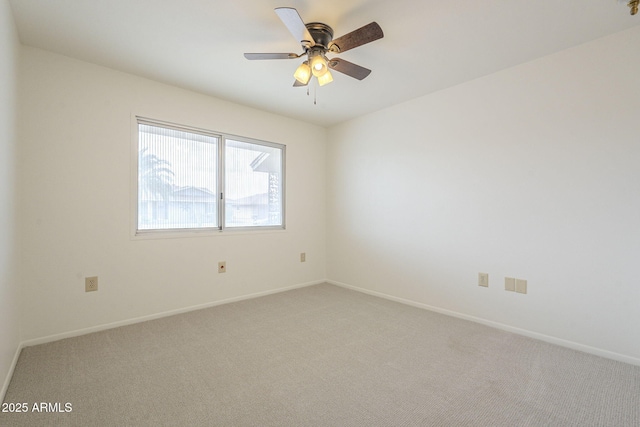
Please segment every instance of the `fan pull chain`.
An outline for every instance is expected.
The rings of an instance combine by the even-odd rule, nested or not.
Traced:
[[[314,89],[314,105],[317,105],[317,89],[318,87],[317,80],[314,80],[314,85],[313,83]]]

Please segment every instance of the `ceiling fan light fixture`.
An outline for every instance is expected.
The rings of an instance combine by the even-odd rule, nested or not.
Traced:
[[[296,9],[288,7],[277,7],[275,12],[302,48],[303,52],[299,54],[293,53],[244,53],[245,58],[249,60],[288,59],[294,59],[306,56],[307,60],[298,66],[294,74],[295,80],[293,87],[307,86],[314,76],[317,78],[319,86],[323,86],[333,81],[333,77],[329,69],[359,80],[366,78],[371,72],[371,70],[338,58],[327,59],[326,53],[338,54],[369,43],[384,37],[383,31],[376,22],[372,22],[334,40],[332,27],[320,22],[313,22],[305,23]],[[636,2],[640,0],[624,0],[631,2]]]
[[[618,0],[618,3],[622,4],[626,4],[630,9],[630,14],[635,16],[638,12],[640,4],[640,0]]]
[[[304,61],[297,69],[294,74],[295,79],[299,82],[304,85],[308,84],[309,80],[310,80],[312,75],[310,66],[309,65],[308,61]]]
[[[332,75],[329,70],[325,70],[327,71],[322,75],[318,77],[317,77],[319,85],[319,86],[323,86],[333,81],[333,79]]]
[[[320,52],[314,52],[310,54],[310,65],[313,76],[319,77],[325,74],[328,70],[327,61]]]

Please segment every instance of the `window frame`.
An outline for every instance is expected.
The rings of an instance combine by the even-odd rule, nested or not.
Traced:
[[[131,173],[131,234],[133,238],[168,238],[187,237],[252,232],[256,233],[265,232],[274,232],[286,230],[286,145],[242,136],[159,120],[132,114]],[[218,227],[159,229],[138,229],[139,199],[139,184],[138,177],[140,140],[139,139],[139,128],[140,124],[177,130],[217,138],[218,142],[217,153],[217,181],[216,204]],[[226,150],[227,140],[273,148],[280,150],[280,184],[281,224],[275,225],[226,226],[225,221],[227,212],[226,199]]]

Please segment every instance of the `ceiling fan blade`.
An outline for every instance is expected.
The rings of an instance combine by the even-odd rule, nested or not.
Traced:
[[[328,64],[329,68],[342,73],[359,80],[362,80],[368,76],[371,72],[371,70],[339,58],[329,59]]]
[[[304,22],[295,8],[280,7],[275,9],[276,14],[277,14],[296,40],[304,46],[309,47],[314,46],[315,42],[308,30]]]
[[[343,52],[379,39],[384,37],[382,29],[376,22],[371,22],[371,23],[338,38],[332,41],[328,49],[333,52]]]
[[[303,87],[308,85],[308,83],[306,84],[304,84],[300,82],[296,79],[294,81],[293,87]]]
[[[299,55],[292,53],[245,53],[244,55],[246,59],[251,60],[260,60],[281,59],[291,59],[298,58]]]

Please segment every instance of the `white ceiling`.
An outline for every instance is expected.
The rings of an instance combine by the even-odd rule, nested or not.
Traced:
[[[327,0],[319,1],[295,0],[10,0],[22,43],[283,115],[327,126],[455,85],[635,26],[640,25],[640,15],[630,16],[628,7],[615,0]],[[306,22],[320,21],[333,27],[336,38],[373,21],[379,22],[385,34],[384,38],[344,53],[340,57],[373,70],[369,77],[362,81],[334,72],[334,82],[317,90],[317,105],[303,88],[293,88],[293,73],[301,60],[247,61],[243,52],[300,52],[301,48],[273,11],[280,6],[295,7]]]

